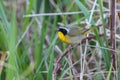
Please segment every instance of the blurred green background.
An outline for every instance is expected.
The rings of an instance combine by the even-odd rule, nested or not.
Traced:
[[[75,69],[77,75],[73,75],[73,71],[68,57],[67,56],[62,59],[62,61],[61,65],[62,65],[60,73],[56,76],[56,80],[78,80],[72,77],[76,77],[75,76],[79,79],[88,80],[110,80],[110,78],[113,80],[119,78],[118,73],[114,73],[113,65],[112,67],[111,65],[110,52],[108,39],[106,32],[106,27],[109,27],[108,25],[106,26],[106,21],[104,16],[105,14],[109,15],[109,1],[103,0],[49,0],[0,0],[0,47],[1,63],[0,70],[1,74],[0,76],[0,80],[53,80],[53,76],[52,75],[54,68],[54,61],[59,58],[57,57],[60,55],[67,49],[68,45],[60,41],[57,37],[57,30],[58,26],[57,23],[60,22],[64,23],[66,25],[72,25],[80,22],[86,19],[90,22],[90,25],[95,25],[100,23],[104,25],[102,27],[102,31],[99,29],[95,29],[95,30],[91,32],[97,37],[90,42],[86,44],[88,45],[92,45],[92,48],[91,46],[85,47],[78,47],[73,49],[70,55],[72,55],[73,59],[73,65]],[[103,33],[104,34],[104,38],[99,37],[99,33]],[[119,44],[116,46],[118,51],[119,49]],[[119,62],[118,65],[117,70],[119,70]],[[5,54],[6,57],[2,59],[2,58]],[[62,14],[56,14],[58,13],[64,13]],[[111,74],[115,74],[112,76],[111,78]],[[4,61],[4,65],[2,65],[3,63]],[[85,45],[86,43],[82,44]],[[66,13],[63,12],[68,12]],[[69,12],[74,12],[72,13]],[[117,63],[117,58],[116,61]]]

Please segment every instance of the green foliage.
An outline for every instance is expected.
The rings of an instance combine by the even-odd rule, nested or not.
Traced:
[[[1,22],[0,23],[0,50],[4,51],[8,51],[8,36],[6,31]]]
[[[7,1],[1,0],[0,3],[0,52],[3,52],[8,51],[9,53],[6,58],[4,62],[5,62],[4,67],[1,74],[0,79],[13,80],[13,79],[18,80],[52,80],[53,76],[54,65],[54,61],[67,49],[68,44],[65,44],[58,39],[57,32],[58,25],[57,24],[58,22],[62,22],[67,26],[72,26],[77,23],[79,24],[85,20],[85,19],[89,20],[91,15],[92,17],[90,22],[87,26],[95,25],[101,16],[101,21],[103,29],[104,39],[99,36],[99,34],[100,30],[96,28],[92,31],[92,35],[96,35],[90,43],[86,41],[86,42],[80,45],[82,47],[74,47],[71,52],[70,51],[68,55],[72,55],[71,64],[68,56],[64,56],[61,61],[60,72],[56,75],[56,79],[58,80],[62,80],[66,79],[70,80],[74,80],[75,75],[79,80],[82,75],[80,74],[83,74],[83,78],[94,80],[92,79],[98,80],[106,78],[107,80],[111,79],[112,71],[113,73],[112,68],[113,68],[110,63],[110,52],[109,48],[108,39],[106,35],[106,31],[103,7],[104,7],[104,4],[102,4],[101,0],[100,0],[96,3],[97,7],[94,8],[100,10],[100,15],[99,13],[95,13],[94,9],[92,15],[89,6],[93,7],[92,3],[88,5],[86,1],[84,0],[29,0],[25,3],[24,0],[20,0],[24,2],[19,2],[19,0],[15,2],[11,2],[8,0]],[[68,14],[63,15],[53,14],[54,13],[61,13],[64,12],[68,12]],[[73,12],[73,14],[69,15],[69,12]],[[76,73],[77,74],[73,75],[74,71],[74,69]],[[47,13],[47,14],[50,14],[46,16],[43,15]],[[81,12],[78,14],[74,13],[76,12]],[[80,26],[84,27],[84,24],[80,25]],[[44,14],[38,16],[37,14]],[[29,17],[25,17],[29,15],[32,15]],[[103,71],[107,72],[105,73],[101,72]],[[87,47],[85,46],[87,43]],[[120,61],[118,58],[118,62]],[[120,68],[117,69],[120,70]]]
[[[9,68],[9,65],[7,69],[7,74],[6,75],[7,77],[6,78],[7,80],[11,80],[15,78],[18,79],[19,79],[19,76],[20,78],[18,71],[19,73],[18,63],[17,65],[16,51],[16,47],[15,49],[16,43],[16,39],[17,39],[16,35],[17,29],[16,21],[16,17],[15,14],[16,16],[16,11],[14,7],[13,10],[11,14],[12,16],[11,17],[11,21],[10,32],[8,40],[9,38],[9,46],[8,44],[9,49],[9,53],[8,64],[10,64],[13,68],[14,69]]]

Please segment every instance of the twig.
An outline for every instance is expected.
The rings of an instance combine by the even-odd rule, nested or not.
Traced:
[[[83,39],[82,39],[81,43],[83,43],[87,40],[90,40],[96,38],[96,36],[89,36],[91,37],[87,37]],[[100,38],[101,37],[105,34],[99,34]],[[80,45],[80,44],[79,43],[79,45]]]
[[[70,64],[71,68],[74,80],[78,80],[78,79],[75,75],[77,74],[77,70],[75,69],[73,65],[74,61],[72,55],[69,55],[69,59],[68,57]]]
[[[0,60],[1,61],[0,66],[0,75],[2,72],[4,63],[7,55],[8,51],[4,52],[3,52],[1,57]]]
[[[111,0],[111,4],[110,8],[111,6],[110,13],[110,28],[111,32],[110,36],[111,40],[111,49],[115,50],[114,51],[112,51],[111,50],[112,62],[113,66],[116,71],[116,57],[115,52],[113,52],[117,49],[116,48],[115,44],[116,46],[115,41],[115,0]]]
[[[58,73],[60,70],[61,65],[60,62],[63,57],[70,52],[73,48],[70,44],[69,46],[63,54],[56,60],[54,64],[54,68],[52,76],[52,80],[56,80],[57,71]]]
[[[63,15],[68,15],[81,14],[83,12],[79,11],[81,12],[67,12],[55,13],[46,13],[34,14],[23,15],[23,18],[28,17],[35,17],[46,16],[50,16]],[[94,12],[100,12],[100,10],[94,10]],[[109,10],[104,10],[104,12],[109,12]],[[118,13],[120,10],[116,10]],[[91,10],[88,11],[91,12]]]

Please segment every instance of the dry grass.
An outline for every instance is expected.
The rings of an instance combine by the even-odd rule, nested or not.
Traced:
[[[110,1],[103,0],[82,0],[81,2],[78,0],[51,0],[47,1],[43,0],[19,0],[12,2],[8,0],[0,1],[0,54],[1,52],[0,65],[1,79],[14,80],[12,79],[22,80],[30,79],[41,80],[119,80],[120,70],[120,54],[120,43],[119,45],[120,37],[120,24],[119,22],[120,18],[119,11],[119,7],[114,8],[113,2],[110,5]],[[83,40],[81,44],[77,45],[69,45],[62,42],[58,39],[56,30],[58,27],[57,22],[62,22],[67,26],[71,26],[75,24],[79,24],[82,23],[87,24],[87,28],[92,26],[97,27],[98,25],[102,25],[100,27],[90,32]],[[119,0],[117,1],[115,6],[120,6],[119,5]],[[5,52],[9,53],[7,57]],[[111,5],[114,9],[112,11]]]

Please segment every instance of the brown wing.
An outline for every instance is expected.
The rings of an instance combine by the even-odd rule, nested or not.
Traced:
[[[73,36],[82,35],[80,34],[84,35],[88,33],[88,31],[91,31],[91,27],[90,29],[85,29],[87,28],[83,27],[73,26],[75,27],[71,27],[69,32],[68,35]]]

